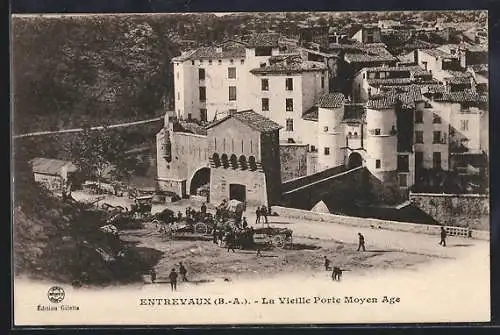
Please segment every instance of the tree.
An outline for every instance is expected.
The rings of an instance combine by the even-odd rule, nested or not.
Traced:
[[[130,162],[124,154],[125,150],[124,141],[120,138],[119,133],[114,133],[106,129],[97,131],[92,131],[87,128],[71,143],[70,152],[71,159],[80,169],[84,176],[96,180],[100,190],[101,182],[105,174],[109,172],[113,179],[130,177],[132,171]]]

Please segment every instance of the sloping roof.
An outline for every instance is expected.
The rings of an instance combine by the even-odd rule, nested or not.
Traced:
[[[30,163],[32,167],[33,172],[36,173],[46,174],[53,175],[60,175],[62,168],[66,166],[68,172],[75,172],[79,169],[71,162],[62,160],[45,158],[38,157],[31,160]]]
[[[459,103],[466,102],[470,102],[487,103],[488,99],[487,95],[481,95],[476,92],[469,90],[462,90],[464,91],[450,92],[445,92],[438,96],[434,97],[433,101],[452,102]]]
[[[355,63],[376,62],[391,61],[395,61],[397,60],[394,56],[384,55],[376,55],[364,53],[346,53],[344,57],[345,61],[349,62],[350,63]]]
[[[469,68],[476,73],[487,73],[488,71],[488,64],[476,64],[472,65],[469,65],[468,68]]]
[[[335,92],[336,93],[327,93],[320,97],[318,103],[319,107],[326,108],[336,108],[340,107],[344,104],[345,100],[344,94]]]
[[[322,71],[327,69],[326,65],[322,62],[318,62],[299,60],[296,58],[292,59],[288,58],[280,62],[278,62],[262,67],[252,69],[250,72],[255,74],[264,73],[298,73],[316,71]]]
[[[283,127],[271,120],[257,113],[252,110],[245,110],[233,113],[219,120],[213,122],[205,127],[208,129],[220,124],[229,119],[233,117],[238,120],[252,128],[262,133],[269,132],[283,128]]]
[[[318,121],[318,106],[313,106],[305,112],[302,116],[303,121],[304,120],[311,121]]]
[[[404,89],[399,89],[398,87],[388,90],[382,94],[372,96],[367,104],[367,108],[376,109],[388,109],[394,107],[395,104],[400,103],[403,107],[408,108],[414,107],[416,102],[422,101],[422,95],[420,87],[412,85]]]
[[[366,110],[364,105],[360,104],[346,104],[344,107],[344,111],[343,122],[359,122],[363,120],[366,114]]]
[[[279,37],[280,36],[276,33],[258,33],[252,35],[246,44],[247,44],[248,47],[278,47]]]
[[[420,51],[429,55],[436,58],[456,58],[441,50],[437,49],[421,49]]]
[[[172,61],[181,61],[199,59],[226,58],[240,58],[245,56],[245,46],[243,43],[236,41],[228,40],[217,45],[205,47],[201,47],[197,49],[188,51],[180,56],[173,58]]]

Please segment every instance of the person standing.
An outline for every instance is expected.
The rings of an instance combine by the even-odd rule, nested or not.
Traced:
[[[265,205],[264,204],[261,208],[261,214],[264,218],[265,223],[268,224],[267,211],[267,209]]]
[[[207,207],[205,203],[202,203],[201,210],[202,215],[205,216],[207,211]]]
[[[177,279],[178,275],[175,269],[176,268],[173,268],[170,273],[169,276],[171,286],[171,290],[174,291],[176,291],[177,285]]]
[[[256,224],[260,223],[260,218],[261,214],[260,207],[257,207],[256,210]]]
[[[361,248],[363,251],[366,251],[365,246],[365,240],[364,236],[360,233],[358,233],[358,236],[359,242],[357,251],[360,251]]]
[[[440,238],[440,239],[439,245],[443,245],[441,246],[446,247],[446,241],[447,233],[444,227],[441,227]]]
[[[245,216],[244,218],[243,216],[242,225],[243,229],[246,229],[248,227],[248,223]]]
[[[187,272],[187,271],[182,262],[179,262],[179,273],[183,282],[188,282],[188,280],[186,276]]]

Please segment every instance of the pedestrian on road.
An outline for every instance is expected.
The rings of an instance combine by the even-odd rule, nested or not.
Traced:
[[[217,228],[215,227],[214,226],[213,233],[213,243],[216,244],[217,244],[218,234]]]
[[[332,276],[332,280],[336,281],[340,281],[342,276],[342,270],[338,267],[334,266],[336,267],[333,267]]]
[[[331,264],[330,260],[326,257],[328,256],[324,256],[324,261],[325,271],[330,271],[331,269],[330,264]]]
[[[260,207],[257,207],[256,210],[256,224],[260,223],[260,219],[261,215],[260,211]]]
[[[156,277],[156,272],[153,267],[150,271],[151,282],[154,283],[155,283]]]
[[[207,211],[207,207],[205,203],[202,203],[201,209],[201,213],[202,213],[204,217]]]
[[[364,236],[360,233],[358,233],[359,242],[357,251],[360,251],[361,248],[363,251],[366,251],[365,246],[365,241]]]
[[[243,216],[242,225],[243,229],[246,229],[248,227],[248,223],[245,216],[244,218]]]
[[[173,268],[170,273],[169,276],[171,286],[171,290],[174,291],[176,291],[177,285],[177,279],[178,275],[175,269],[176,268]]]
[[[444,227],[441,227],[440,240],[439,245],[443,245],[441,246],[446,247],[446,241],[447,233]]]
[[[233,253],[235,252],[234,247],[235,241],[235,237],[233,232],[228,232],[226,236],[226,241],[227,251],[228,253],[231,249],[233,252]]]
[[[265,205],[264,204],[261,208],[261,214],[264,218],[265,223],[268,224],[267,211],[267,209]]]
[[[186,276],[187,272],[187,271],[183,264],[182,263],[181,261],[179,264],[179,272],[181,276],[182,281],[187,282],[188,282],[188,280]]]

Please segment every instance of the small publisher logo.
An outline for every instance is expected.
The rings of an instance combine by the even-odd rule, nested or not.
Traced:
[[[65,294],[64,289],[58,286],[52,286],[48,291],[48,299],[53,303],[59,303],[64,300]]]

